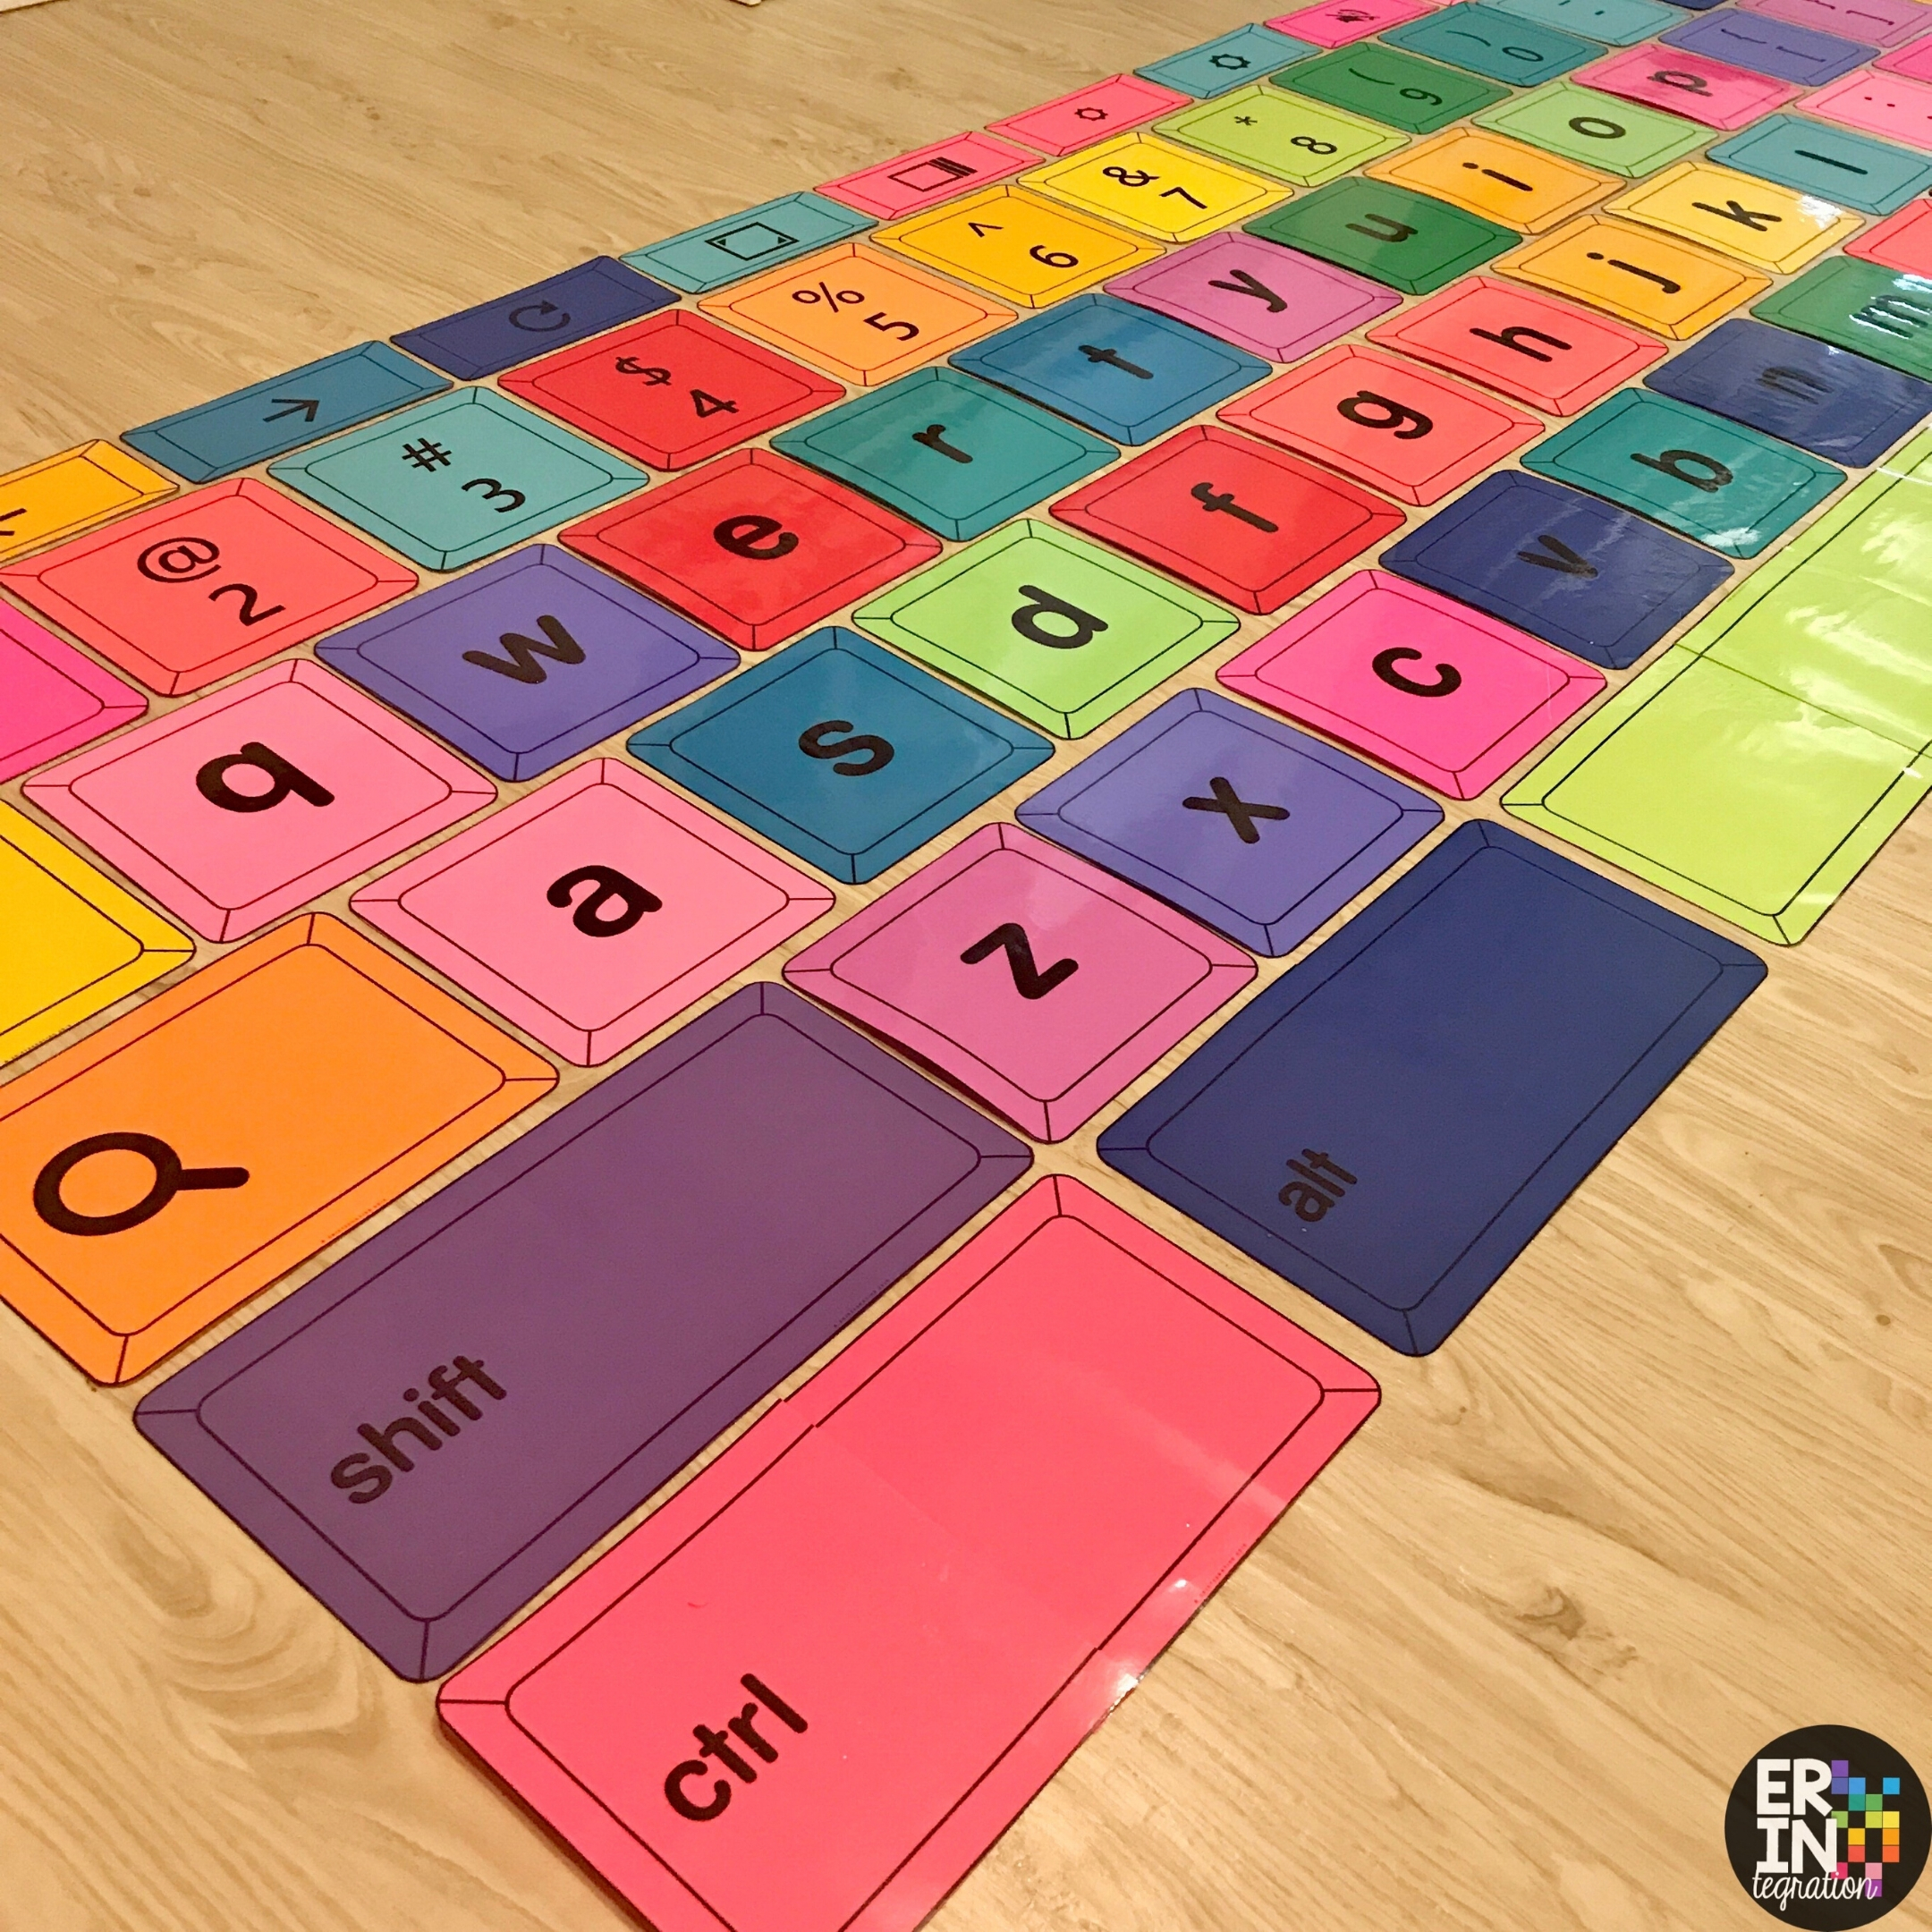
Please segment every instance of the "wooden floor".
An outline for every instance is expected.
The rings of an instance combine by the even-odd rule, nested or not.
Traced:
[[[1597,1171],[1448,1344],[1428,1360],[1398,1359],[1097,1165],[1090,1129],[1046,1155],[1202,1252],[1382,1378],[1382,1411],[937,1914],[942,1932],[1702,1931],[1760,1924],[1724,1858],[1721,1809],[1740,1766],[1776,1733],[1821,1720],[1876,1729],[1932,1774],[1932,815],[1920,814]],[[619,251],[1152,59],[1250,17],[1223,0],[64,0],[0,18],[0,470],[489,296],[600,251]],[[400,1683],[134,1434],[131,1390],[95,1390],[22,1324],[0,1310],[0,1925],[9,1932],[582,1932],[637,1921],[437,1733],[430,1687]],[[1932,1924],[1932,1885],[1892,1922]]]

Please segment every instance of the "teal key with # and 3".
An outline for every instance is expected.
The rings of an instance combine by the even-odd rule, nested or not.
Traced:
[[[1714,163],[1868,214],[1890,214],[1932,187],[1932,157],[1898,146],[1793,114],[1774,114],[1752,124],[1707,150]]]
[[[788,194],[639,249],[619,258],[625,265],[692,294],[704,294],[753,274],[776,267],[814,250],[858,235],[874,225],[872,217],[824,196],[804,191]]]
[[[1682,10],[1657,0],[1492,0],[1496,9],[1530,21],[1616,46],[1633,45],[1682,21]]]
[[[450,571],[480,560],[568,519],[580,517],[646,485],[647,473],[493,390],[469,386],[270,465],[270,475],[431,570]]]
[[[1428,133],[1508,97],[1509,89],[1403,51],[1365,41],[1349,45],[1282,70],[1271,76],[1274,85],[1411,133]]]
[[[626,744],[631,756],[837,880],[862,884],[918,849],[1052,756],[1052,742],[849,629],[828,626],[761,660],[700,699],[636,733]]]
[[[919,369],[872,394],[863,394],[773,437],[773,448],[855,487],[951,540],[966,541],[1108,464],[1119,453],[1113,444],[1015,395],[950,368]]]
[[[1318,47],[1262,25],[1250,23],[1190,49],[1133,70],[1140,78],[1199,99],[1212,97],[1260,80],[1277,68],[1319,53]]]
[[[1848,256],[1826,259],[1755,304],[1750,313],[1766,321],[1857,353],[1910,376],[1932,380],[1932,279]]]
[[[1626,390],[1603,402],[1564,429],[1523,454],[1523,468],[1631,508],[1730,557],[1752,557],[1847,480],[1843,470],[1768,436],[1688,404],[1645,391]]]
[[[451,381],[385,343],[371,341],[123,433],[122,441],[195,483],[223,478],[449,389]]]
[[[1352,176],[1299,197],[1246,225],[1250,233],[1335,263],[1410,294],[1428,294],[1521,242],[1518,233],[1409,189]]]
[[[1607,51],[1604,44],[1481,3],[1450,5],[1390,30],[1384,37],[1387,43],[1513,86],[1529,87],[1558,78]]]

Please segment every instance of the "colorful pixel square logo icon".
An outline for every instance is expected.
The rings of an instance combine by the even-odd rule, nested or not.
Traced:
[[[1787,1925],[1827,1932],[1868,1925],[1902,1902],[1922,1873],[1928,1850],[1928,1814],[1925,1789],[1911,1765],[1894,1748],[1869,1733],[1838,1725],[1818,1725],[1784,1734],[1764,1747],[1739,1774],[1724,1816],[1726,1847],[1736,1876],[1756,1903]]]

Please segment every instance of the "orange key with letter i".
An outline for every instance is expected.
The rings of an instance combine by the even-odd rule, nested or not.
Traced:
[[[127,1382],[548,1091],[557,1075],[545,1061],[331,917],[309,914],[255,939],[0,1089],[0,1296],[98,1382]]]

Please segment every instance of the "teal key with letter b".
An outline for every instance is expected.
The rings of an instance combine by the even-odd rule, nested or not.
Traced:
[[[1522,467],[1637,511],[1731,557],[1752,557],[1846,480],[1844,471],[1778,440],[1688,404],[1645,391],[1627,390],[1608,398],[1557,435],[1524,453]]]

